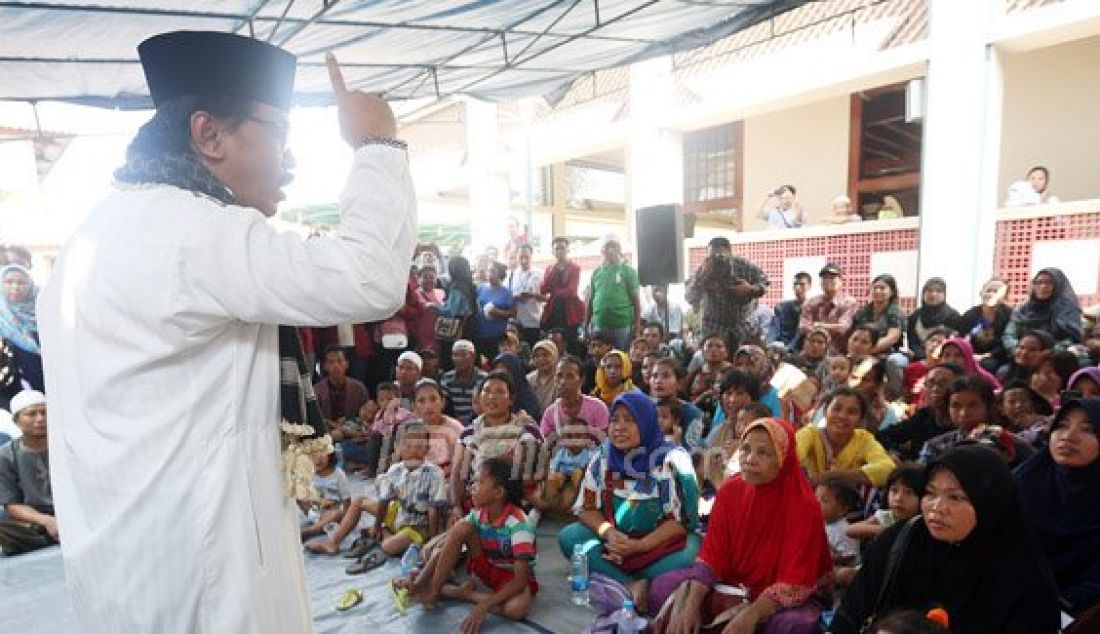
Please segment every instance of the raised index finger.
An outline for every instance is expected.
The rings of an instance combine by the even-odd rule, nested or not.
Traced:
[[[344,78],[341,70],[335,57],[332,53],[326,53],[325,58],[327,68],[333,90],[338,100],[347,94],[347,90]]]

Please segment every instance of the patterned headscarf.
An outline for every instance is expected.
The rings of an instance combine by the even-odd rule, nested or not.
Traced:
[[[29,284],[27,294],[23,299],[12,301],[8,299],[5,291],[0,302],[0,336],[23,351],[40,355],[36,314],[36,302],[38,290],[28,270],[18,264],[10,264],[0,270],[0,282],[13,273],[23,276]]]
[[[768,359],[766,351],[762,348],[758,346],[750,344],[740,346],[733,358],[735,365],[738,357],[742,355],[747,355],[750,361],[753,374],[759,379],[762,385],[766,385],[771,379],[774,373],[774,369],[771,363]]]

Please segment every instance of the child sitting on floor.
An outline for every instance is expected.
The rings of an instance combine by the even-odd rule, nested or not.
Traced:
[[[352,552],[360,557],[347,571],[350,575],[364,572],[384,563],[388,556],[401,556],[410,544],[422,545],[440,531],[448,502],[446,481],[441,468],[424,459],[428,450],[429,432],[426,426],[418,421],[410,421],[400,427],[399,460],[377,479],[378,499],[356,498],[340,521],[340,525],[330,538],[307,545],[308,550],[321,554],[336,554],[344,537],[358,526],[361,514],[365,511],[374,515],[376,519],[375,525],[366,533],[369,541],[356,543]],[[373,548],[380,543],[380,553]]]
[[[594,440],[588,423],[582,419],[575,419],[567,424],[558,438],[554,451],[549,463],[547,478],[542,487],[541,495],[536,507],[543,511],[570,514],[586,469],[594,453]]]
[[[683,431],[680,426],[681,404],[678,398],[672,397],[667,397],[659,400],[657,404],[658,420],[660,427],[666,441],[675,446],[683,446]]]
[[[819,501],[826,525],[825,528],[835,567],[849,567],[859,565],[859,546],[857,541],[846,534],[849,524],[847,517],[862,506],[859,491],[845,483],[826,477],[817,486],[815,492]]]
[[[330,443],[326,451],[320,451],[313,455],[315,474],[313,478],[313,485],[318,497],[313,500],[298,500],[298,504],[305,516],[301,530],[301,539],[305,541],[322,534],[327,524],[340,522],[351,497],[350,484],[344,471],[336,466],[336,455]]]
[[[369,457],[368,466],[374,468],[377,473],[386,471],[391,463],[395,440],[394,433],[398,426],[413,418],[413,413],[401,406],[398,386],[392,382],[384,382],[376,387],[378,410],[371,428],[371,436],[367,449]]]
[[[409,598],[422,603],[426,609],[435,609],[440,597],[473,603],[475,607],[460,627],[463,632],[477,631],[489,612],[514,621],[525,619],[539,588],[533,572],[535,556],[535,537],[519,505],[523,497],[522,482],[511,475],[512,465],[507,461],[492,459],[483,462],[472,497],[475,507],[464,520],[457,523],[448,531],[445,545],[429,559],[422,573],[413,583],[400,579],[393,581],[395,587],[410,589]],[[470,578],[461,586],[445,583],[457,564],[465,546],[468,556],[467,568]],[[475,584],[475,580],[488,587],[488,592],[480,590]]]
[[[340,425],[329,433],[335,441],[339,441],[344,460],[345,472],[355,473],[368,478],[374,478],[376,474],[377,456],[371,466],[369,448],[373,422],[379,410],[378,403],[372,399],[368,399],[359,409],[358,416],[348,418]]]
[[[926,486],[925,467],[916,463],[909,462],[900,464],[890,475],[887,481],[887,508],[878,511],[868,519],[851,524],[847,530],[848,537],[859,540],[874,539],[893,524],[905,521],[919,514],[921,497]]]

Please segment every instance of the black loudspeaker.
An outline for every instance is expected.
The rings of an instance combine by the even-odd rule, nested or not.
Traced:
[[[637,257],[639,278],[642,285],[663,284],[673,284],[682,282],[684,278],[683,262],[684,224],[683,214],[679,205],[667,204],[636,209],[636,231],[638,251]]]

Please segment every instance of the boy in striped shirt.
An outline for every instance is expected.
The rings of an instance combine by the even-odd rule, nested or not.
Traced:
[[[533,572],[535,556],[535,535],[519,505],[523,497],[522,480],[512,477],[512,464],[501,460],[487,460],[482,465],[478,479],[471,496],[474,507],[466,518],[456,523],[448,533],[446,544],[429,560],[421,574],[411,586],[400,580],[394,582],[397,587],[409,587],[410,599],[420,601],[426,609],[434,609],[439,597],[474,603],[474,609],[463,623],[462,631],[477,631],[489,612],[511,620],[525,619],[539,587]],[[444,582],[456,566],[464,546],[468,553],[467,570],[470,578],[461,587]],[[475,585],[475,579],[490,590],[484,591]]]

